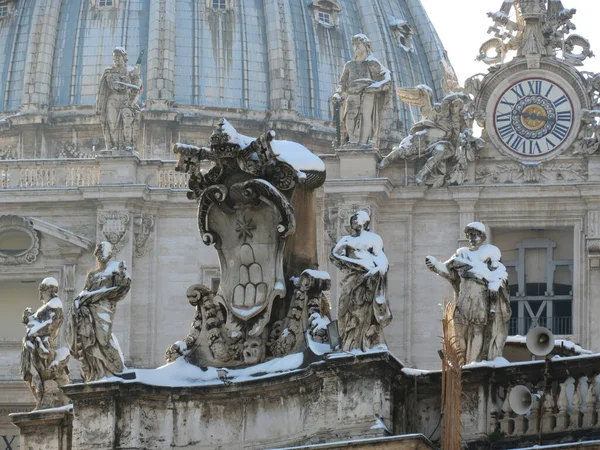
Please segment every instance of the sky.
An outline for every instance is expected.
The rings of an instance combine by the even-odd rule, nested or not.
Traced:
[[[493,36],[486,33],[493,21],[487,16],[487,12],[498,11],[504,0],[421,0],[447,52],[453,66],[461,83],[467,78],[478,73],[486,73],[488,66],[482,62],[475,60],[481,44]],[[568,8],[575,8],[577,12],[571,21],[578,27],[572,34],[579,34],[590,41],[592,51],[599,56],[586,59],[580,70],[595,72],[600,72],[600,33],[598,29],[600,25],[600,0],[563,0],[563,7]]]

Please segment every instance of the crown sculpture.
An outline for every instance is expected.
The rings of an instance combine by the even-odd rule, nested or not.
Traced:
[[[270,131],[255,140],[239,134],[224,118],[216,128],[210,139],[210,148],[176,144],[174,150],[178,157],[176,169],[190,174],[188,198],[198,201],[198,227],[204,243],[215,246],[220,260],[221,280],[217,293],[205,286],[193,285],[187,291],[188,300],[196,309],[195,319],[188,337],[170,346],[166,352],[167,363],[183,356],[194,365],[232,367],[261,363],[271,358],[304,351],[306,339],[321,343],[328,341],[327,330],[329,304],[324,294],[331,286],[328,273],[310,269],[317,266],[314,216],[306,208],[314,208],[313,191],[325,182],[325,170],[321,160],[300,144],[274,140],[275,133]],[[203,169],[209,161],[213,163],[209,171]],[[306,222],[296,226],[300,217]]]

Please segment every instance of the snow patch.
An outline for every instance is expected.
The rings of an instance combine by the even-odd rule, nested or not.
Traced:
[[[306,269],[301,273],[307,275],[315,279],[326,280],[331,280],[331,278],[328,272],[310,269]]]
[[[44,279],[43,280],[41,283],[43,285],[57,287],[58,289],[59,285],[58,282],[55,278],[51,277],[48,277]]]
[[[135,372],[135,379],[123,379],[119,377],[107,377],[92,383],[107,382],[113,382],[130,383],[139,382],[147,385],[167,387],[180,387],[210,385],[220,385],[224,382],[219,379],[217,367],[209,367],[204,370],[187,362],[184,358],[179,357],[175,362],[153,369],[134,369],[128,372]],[[296,370],[301,367],[303,360],[303,353],[298,353],[278,358],[257,365],[241,369],[227,368],[227,377],[229,381],[238,382],[267,378],[280,373]]]

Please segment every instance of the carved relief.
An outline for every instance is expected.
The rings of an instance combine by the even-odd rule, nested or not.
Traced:
[[[39,253],[39,240],[38,235],[30,221],[22,217],[13,215],[0,216],[0,241],[3,245],[0,249],[0,264],[12,265],[25,264],[31,264],[36,260]]]
[[[4,145],[6,146],[0,148],[0,160],[8,160],[17,159],[18,157],[18,146],[16,145]]]
[[[128,212],[122,211],[99,211],[98,216],[98,222],[101,227],[101,232],[104,237],[113,247],[113,251],[115,255],[121,251],[126,242],[126,237],[130,216]]]
[[[134,255],[137,257],[141,257],[151,248],[151,244],[147,245],[148,239],[152,233],[154,228],[154,220],[155,222],[154,215],[142,214],[134,217],[133,222],[134,248]]]
[[[584,181],[588,179],[587,167],[586,163],[558,162],[552,163],[530,163],[526,164],[510,163],[486,166],[477,169],[476,174],[476,182],[487,184],[524,183],[538,183],[543,181],[554,182],[561,182]]]

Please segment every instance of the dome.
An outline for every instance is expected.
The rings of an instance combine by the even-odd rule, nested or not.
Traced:
[[[225,115],[243,130],[260,131],[273,125],[284,137],[307,141],[327,152],[335,135],[330,100],[345,63],[352,58],[351,37],[359,33],[365,33],[373,42],[373,54],[391,70],[394,87],[428,84],[439,99],[443,94],[441,85],[444,50],[419,0],[385,0],[374,2],[351,0],[292,0],[288,1],[242,0],[3,0],[7,7],[0,19],[0,40],[3,44],[0,61],[0,117],[35,114],[37,119],[12,119],[12,127],[33,122],[54,125],[54,131],[42,130],[46,144],[37,143],[39,156],[56,157],[61,153],[51,143],[57,136],[56,127],[70,127],[85,140],[101,135],[93,109],[101,73],[112,63],[112,50],[118,46],[126,47],[130,65],[134,65],[142,50],[141,75],[145,89],[140,98],[147,111],[163,111],[162,115],[145,114],[144,120],[178,130],[161,139],[169,143],[187,125],[212,130],[213,119]],[[383,126],[385,136],[393,145],[412,123],[413,112],[394,96]],[[144,138],[147,151],[139,152],[145,157],[163,157],[153,144]],[[78,130],[83,123],[94,127],[95,132]],[[0,150],[8,135],[0,130]],[[163,113],[170,110],[177,112],[176,118]],[[81,149],[84,153],[92,148],[86,143]],[[35,157],[23,149],[23,157]]]

